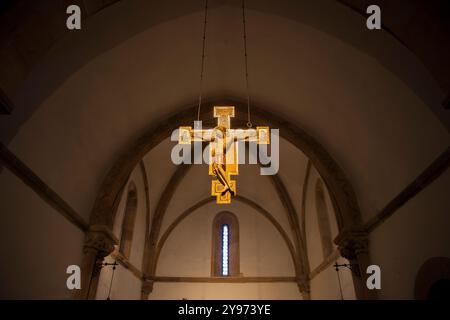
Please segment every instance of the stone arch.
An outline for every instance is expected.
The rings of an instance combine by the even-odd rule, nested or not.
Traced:
[[[328,211],[325,198],[325,190],[322,181],[318,178],[315,185],[315,197],[316,211],[318,223],[320,237],[321,241],[323,254],[323,258],[325,259],[332,253],[333,249],[331,230]]]
[[[271,113],[260,107],[252,106],[252,117],[255,125],[268,125],[273,128],[280,128],[280,136],[302,151],[311,161],[323,179],[329,191],[334,209],[339,230],[346,228],[350,229],[361,225],[361,215],[354,190],[340,167],[328,153],[315,139],[300,128],[286,120]],[[160,122],[158,126],[149,130],[127,149],[121,155],[110,170],[103,182],[91,213],[90,220],[90,225],[103,225],[111,228],[113,223],[117,205],[114,200],[120,192],[120,189],[133,169],[144,155],[166,138],[170,136],[171,132],[180,126],[188,124],[192,122],[196,113],[196,107],[192,106]],[[221,99],[213,102],[205,103],[201,116],[204,126],[214,126],[214,121],[211,110],[213,105],[236,105],[238,112],[232,123],[236,127],[244,127],[247,121],[244,113],[238,110],[245,110],[245,105],[240,102],[229,99]]]
[[[157,204],[148,241],[148,250],[146,250],[146,260],[148,263],[144,269],[145,273],[150,277],[154,276],[159,253],[158,248],[160,241],[158,244],[160,230],[168,205],[176,191],[180,183],[181,183],[192,166],[190,165],[180,165],[173,174],[165,188]],[[307,255],[303,237],[300,231],[296,212],[293,203],[287,190],[280,177],[277,175],[268,176],[275,191],[278,196],[287,216],[293,234],[294,242],[293,247],[290,241],[288,241],[292,248],[291,252],[295,263],[294,264],[297,276],[306,278],[309,273],[309,267],[307,261]],[[252,207],[256,210],[263,213],[267,217],[271,215],[258,205],[252,201],[244,197],[237,196],[236,200],[243,202]],[[202,202],[199,202],[185,211],[175,221],[183,217],[184,214],[189,212]],[[278,223],[273,218],[271,223]],[[282,234],[287,236],[284,231]]]
[[[344,256],[354,260],[356,249],[367,242],[366,235],[361,226],[361,216],[355,193],[343,171],[320,143],[296,125],[256,105],[252,105],[252,121],[255,126],[264,125],[280,129],[280,136],[289,142],[306,155],[317,170],[327,187],[333,205],[337,223],[340,234],[335,241],[339,246]],[[197,106],[181,108],[181,111],[163,120],[159,121],[157,126],[150,129],[122,153],[108,173],[101,186],[93,207],[90,218],[90,227],[96,229],[100,228],[109,232],[113,224],[118,203],[117,199],[123,186],[134,168],[145,155],[166,138],[171,136],[172,132],[180,126],[190,124],[195,118]],[[247,121],[245,110],[246,105],[240,101],[228,98],[224,98],[204,103],[200,117],[205,127],[212,127],[216,124],[212,112],[214,105],[236,105],[237,113],[233,121],[233,128],[245,128]],[[296,256],[295,265],[301,291],[309,292],[308,275],[301,260]],[[163,195],[156,209],[154,222],[159,213],[163,216],[166,207],[171,198],[171,194]],[[180,166],[169,182],[177,185],[183,178],[190,166]],[[147,260],[151,270],[147,275],[152,277],[155,265],[154,255]],[[150,235],[149,239],[150,245],[156,247],[158,238]],[[299,249],[301,255],[303,244],[299,234]],[[289,201],[284,201],[284,205],[289,215]],[[281,187],[279,179],[273,178],[273,183]]]
[[[245,197],[239,195],[234,199],[245,204],[254,209],[258,213],[264,216],[271,223],[281,236],[289,251],[296,271],[296,277],[300,276],[297,274],[298,270],[299,259],[296,255],[294,247],[286,232],[273,216],[272,214],[263,208],[253,201]],[[192,206],[187,209],[174,220],[161,237],[160,241],[158,243],[156,250],[155,258],[151,270],[155,273],[160,254],[167,240],[175,228],[186,218],[193,213],[198,209],[214,201],[214,198],[209,197],[198,202]]]

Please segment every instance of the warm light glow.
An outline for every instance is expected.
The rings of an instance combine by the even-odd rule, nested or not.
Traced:
[[[235,115],[235,106],[214,106],[214,117],[217,118],[217,127],[208,129],[202,129],[201,120],[199,125],[194,124],[194,128],[187,126],[183,126],[179,127],[178,138],[179,145],[188,145],[192,143],[201,141],[209,143],[209,175],[216,177],[211,183],[211,195],[216,197],[216,204],[230,204],[232,197],[237,195],[237,188],[236,181],[231,178],[239,174],[238,165],[239,165],[238,142],[255,142],[260,145],[266,145],[270,144],[270,128],[266,126],[257,126],[256,130],[252,128],[246,129],[231,129],[231,120]],[[178,164],[172,157],[172,161]]]

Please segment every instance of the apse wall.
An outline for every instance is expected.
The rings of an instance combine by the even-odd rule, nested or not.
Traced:
[[[280,234],[270,222],[259,213],[242,203],[235,203],[222,207],[212,203],[195,211],[179,224],[173,231],[162,249],[155,276],[162,277],[211,277],[211,259],[213,239],[213,218],[224,209],[236,215],[239,223],[240,271],[240,277],[295,277],[294,267],[290,253]],[[148,299],[301,299],[301,295],[295,282],[229,283],[216,283],[212,281],[204,283],[179,282],[157,282]]]
[[[205,299],[220,300],[255,300],[259,299],[268,300],[300,300],[302,298],[295,283],[236,283],[232,284],[224,283],[156,283],[154,287],[154,291],[149,297],[150,300],[179,300],[183,299],[192,300],[201,300]]]

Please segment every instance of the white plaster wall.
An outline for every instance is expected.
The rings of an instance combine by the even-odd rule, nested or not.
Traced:
[[[293,205],[296,211],[299,223],[301,224],[301,218],[302,214],[301,211],[303,184],[305,177],[308,159],[303,152],[284,139],[280,139],[280,166],[278,174],[287,188],[288,193],[290,196]]]
[[[348,268],[341,268],[339,271],[339,279],[335,268],[331,265],[315,276],[311,281],[311,300],[353,300],[356,298],[354,288],[351,272]],[[340,264],[348,264],[347,260],[343,258],[340,258],[336,261]]]
[[[171,234],[162,250],[156,271],[156,276],[198,276],[207,277],[211,276],[212,224],[215,215],[224,209],[218,208],[214,203],[205,206],[195,211],[178,225]],[[237,203],[225,208],[235,214],[239,220],[240,254],[240,270],[243,276],[294,276],[294,266],[289,252],[281,236],[271,223],[258,213],[245,205]]]
[[[240,251],[240,267],[241,275],[246,277],[261,276],[295,276],[293,263],[289,252],[282,238],[272,224],[257,212],[243,204],[235,202],[229,206],[223,207],[237,215],[239,221]],[[173,231],[162,250],[156,272],[156,276],[176,276],[209,277],[211,273],[212,222],[219,209],[215,204],[209,204],[195,211],[178,225]],[[234,284],[212,283],[156,283],[150,299],[295,299],[300,299],[301,295],[298,290],[296,283],[256,283]]]
[[[237,188],[236,193],[249,199],[255,202],[266,210],[270,212],[287,233],[290,239],[292,239],[292,235],[287,213],[283,207],[277,193],[272,184],[269,176],[260,176],[260,166],[247,164],[245,165],[239,165],[239,175],[231,178],[237,181]],[[168,207],[162,223],[162,232],[164,232],[171,223],[185,210],[199,201],[211,197],[211,181],[212,177],[208,174],[208,165],[193,165],[182,182],[178,187]],[[227,210],[229,206],[220,206]]]
[[[183,299],[194,300],[210,299],[215,300],[256,300],[260,299],[265,300],[301,300],[302,298],[295,283],[257,283],[235,284],[213,283],[155,283],[153,293],[149,295],[149,300],[179,300]]]
[[[315,188],[318,179],[321,179],[315,168],[311,167],[307,188],[305,208],[305,219],[306,237],[310,267],[312,271],[323,262],[324,258],[318,222],[316,203],[316,197]],[[334,240],[338,233],[336,218],[329,194],[324,183],[325,193],[325,199],[330,226],[331,234],[331,239]],[[333,243],[333,248],[337,250],[337,246]]]
[[[0,275],[0,299],[72,299],[72,291],[67,290],[66,283],[67,277],[66,270],[69,265],[80,265],[82,256],[82,246],[84,239],[84,233],[65,219],[61,214],[51,207],[40,198],[27,186],[9,171],[4,169],[0,175],[0,184],[2,188],[0,195],[0,236],[1,252]]]
[[[135,183],[137,194],[137,209],[134,228],[129,262],[139,270],[142,270],[142,265],[145,243],[146,221],[146,205],[145,188],[141,169],[138,165],[133,171],[123,192],[118,207],[113,228],[113,232],[120,241],[121,236],[123,217],[124,217],[128,188],[131,181]],[[141,280],[136,277],[130,270],[119,264],[116,270],[111,289],[111,299],[140,299],[140,295],[142,284]],[[99,284],[97,290],[97,299],[106,299],[110,287],[112,274],[112,267],[108,266],[103,268],[100,275]],[[113,262],[112,257],[107,257],[105,261]],[[115,247],[118,249],[120,244]]]
[[[113,271],[111,265],[102,269],[101,277],[98,286],[96,298],[98,300],[106,300],[111,286],[111,290],[109,296],[111,300],[137,300],[141,299],[141,288],[142,284],[141,280],[136,277],[128,270],[122,266],[117,266],[113,277]],[[111,263],[115,261],[108,256],[104,261]]]
[[[346,268],[341,268],[339,272],[339,279],[334,267],[330,265],[315,276],[310,282],[311,288],[311,299],[341,300],[339,299],[350,300],[355,299],[355,294],[351,272]],[[305,209],[305,219],[307,247],[310,266],[311,271],[318,267],[324,260],[322,245],[319,229],[316,202],[316,184],[320,176],[315,168],[311,167],[310,175],[307,186]],[[327,188],[323,182],[326,207],[330,224],[331,238],[333,241],[338,233],[338,229],[334,210]],[[345,264],[349,262],[340,256],[336,261],[340,264]],[[333,248],[337,251],[337,246],[333,243]],[[339,280],[341,286],[339,288]]]
[[[149,182],[149,194],[150,210],[151,216],[153,216],[158,202],[161,196],[164,192],[166,186],[170,178],[177,168],[178,167],[171,162],[171,150],[175,143],[170,141],[170,137],[158,144],[157,146],[144,156],[143,161],[146,166],[147,177]]]

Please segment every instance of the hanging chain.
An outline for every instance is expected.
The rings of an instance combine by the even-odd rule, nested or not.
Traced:
[[[345,300],[343,298],[343,293],[342,289],[340,276],[339,271],[339,270],[340,269],[336,268],[337,275],[339,287],[340,294],[341,300]]]
[[[206,36],[207,19],[208,9],[208,0],[205,0],[204,19],[203,34],[202,55],[201,63],[200,82],[200,87],[199,98],[197,114],[197,121],[200,121],[201,105],[202,101],[203,85],[204,65],[205,61],[205,56]]]
[[[247,125],[250,129],[252,127],[250,109],[250,103],[249,82],[248,77],[247,46],[247,41],[246,26],[245,5],[245,0],[242,0],[242,7],[243,27],[243,32],[244,48],[245,68],[246,91],[247,97],[247,114],[248,112],[247,119]]]
[[[108,293],[107,300],[110,300],[110,296],[113,282],[115,270],[116,270],[116,266],[118,265],[117,260],[115,260],[114,263],[106,263],[102,264],[102,267],[107,266],[112,266],[112,274],[109,287]]]
[[[245,0],[242,0],[243,31],[244,48],[245,68],[246,89],[247,97],[247,114],[248,112],[247,121],[247,125],[250,129],[252,126],[250,108],[250,98],[249,89],[247,51],[246,21],[245,14]],[[197,114],[197,121],[201,120],[200,119],[203,89],[203,84],[205,59],[206,37],[207,20],[208,10],[208,0],[205,0],[204,19],[203,33],[202,56],[201,62],[200,83],[200,87],[199,100]]]
[[[338,282],[339,284],[339,288],[340,292],[341,300],[344,300],[343,293],[340,276],[339,272],[341,267],[345,267],[351,270],[353,269],[351,268],[358,265],[352,264],[338,264],[337,259],[334,265],[335,269],[337,273]]]

